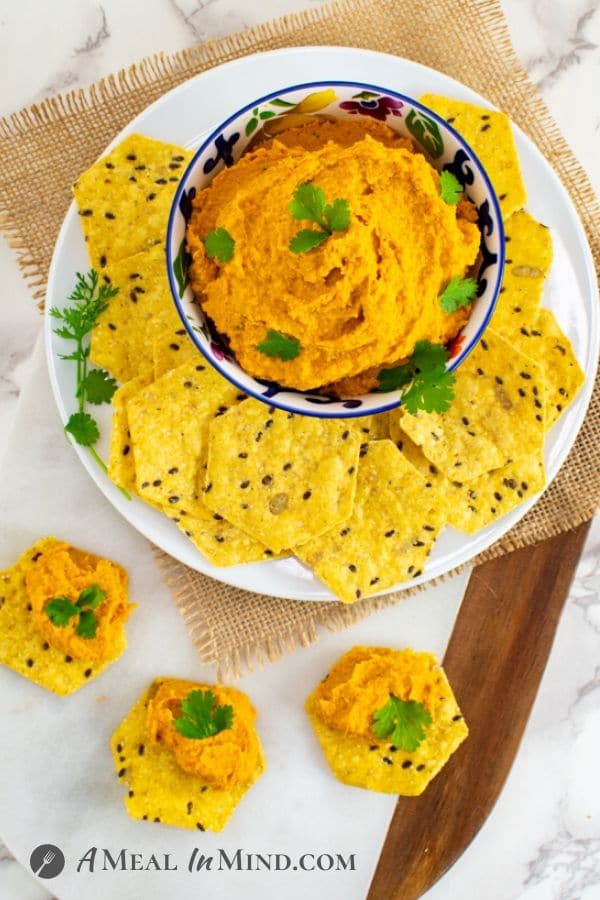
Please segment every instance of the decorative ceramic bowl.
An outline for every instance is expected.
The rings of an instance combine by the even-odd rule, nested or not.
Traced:
[[[251,376],[240,367],[220,338],[192,294],[187,273],[189,259],[185,246],[185,231],[192,209],[192,199],[223,167],[233,165],[240,157],[259,129],[264,126],[272,133],[296,124],[309,114],[340,118],[362,116],[385,123],[402,136],[411,138],[418,143],[434,168],[450,170],[464,187],[466,197],[474,203],[478,212],[478,226],[481,234],[480,253],[476,263],[478,294],[469,320],[449,346],[448,369],[455,370],[479,341],[490,319],[500,290],[504,264],[504,233],[498,201],[487,174],[472,150],[449,124],[418,102],[398,92],[370,84],[332,81],[307,83],[283,88],[266,95],[234,113],[215,129],[196,152],[179,184],[170,213],[167,235],[167,261],[169,282],[174,301],[192,341],[218,371],[248,395],[276,407],[306,415],[341,418],[374,414],[396,407],[401,403],[401,391],[375,392],[342,400],[304,391],[298,391]]]

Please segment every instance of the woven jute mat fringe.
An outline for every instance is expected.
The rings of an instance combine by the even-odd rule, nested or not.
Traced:
[[[89,87],[47,99],[0,121],[0,221],[35,297],[41,304],[56,235],[70,201],[70,186],[77,176],[100,155],[104,147],[144,107],[186,79],[210,67],[250,53],[286,47],[325,44],[367,48],[406,57],[439,70],[467,84],[509,114],[542,151],[570,193],[585,228],[598,271],[600,267],[600,209],[589,182],[513,50],[498,0],[342,0],[291,16],[169,56],[150,57]],[[274,599],[234,589],[194,572],[158,551],[159,561],[203,660],[217,667],[219,677],[239,675],[244,667],[267,662],[317,639],[320,629],[341,629],[405,596],[407,591],[345,607],[337,603],[316,604]],[[507,535],[478,557],[476,562],[493,558],[574,527],[594,515],[600,495],[600,390],[597,382],[588,414],[575,445],[555,481],[531,511]]]

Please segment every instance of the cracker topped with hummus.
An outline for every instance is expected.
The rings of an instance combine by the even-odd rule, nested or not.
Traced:
[[[387,648],[357,646],[345,653],[307,699],[306,710],[325,757],[336,778],[345,784],[371,790],[408,796],[420,795],[468,735],[468,728],[443,669],[432,654],[408,649],[398,650]]]
[[[115,562],[100,557],[52,537],[39,540],[21,555],[14,565],[0,573],[0,662],[37,684],[59,695],[70,694],[98,675],[121,655],[127,645],[124,625],[135,606],[128,601],[128,577],[126,571]]]
[[[117,776],[128,788],[125,803],[128,813],[134,818],[199,830],[221,831],[245,793],[264,772],[265,762],[262,747],[254,725],[257,714],[247,695],[229,686],[200,684],[176,678],[157,678],[134,705],[113,735],[111,745]]]
[[[410,357],[419,340],[446,345],[460,330],[469,316],[470,304],[447,310],[439,300],[449,284],[464,279],[477,258],[480,240],[476,211],[469,202],[444,194],[443,177],[409,142],[381,124],[373,136],[366,126],[361,134],[347,121],[311,125],[292,129],[285,144],[279,136],[250,150],[195,196],[187,233],[192,290],[243,369],[257,378],[275,381],[290,388],[309,390],[327,386],[327,392],[346,396],[371,390],[378,385],[378,372]],[[279,346],[270,338],[274,333],[283,337]],[[319,126],[324,130],[319,147]]]

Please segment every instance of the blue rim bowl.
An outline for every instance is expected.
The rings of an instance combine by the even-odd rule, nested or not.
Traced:
[[[208,185],[215,175],[238,160],[263,123],[283,119],[310,97],[311,114],[340,118],[361,116],[383,122],[400,134],[417,142],[435,169],[451,171],[464,187],[465,196],[476,205],[481,239],[477,268],[478,293],[470,318],[457,337],[451,342],[448,369],[455,370],[468,356],[479,341],[492,316],[501,287],[505,255],[503,222],[497,197],[485,169],[468,144],[445,120],[415,100],[394,90],[371,84],[343,81],[318,81],[283,87],[259,98],[230,115],[211,132],[194,154],[177,188],[169,215],[166,245],[168,277],[172,296],[182,321],[192,341],[210,364],[224,377],[249,396],[278,408],[299,414],[331,418],[347,418],[380,413],[401,405],[401,391],[377,392],[341,399],[324,396],[319,393],[295,390],[251,376],[239,366],[194,298],[187,274],[189,259],[185,246],[185,233],[195,194]],[[328,90],[327,103],[317,110],[318,99],[312,95]]]

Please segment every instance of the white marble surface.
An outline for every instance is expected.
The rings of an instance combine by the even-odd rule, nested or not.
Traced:
[[[600,527],[596,524],[588,541],[524,741],[505,788],[491,817],[462,859],[429,893],[436,900],[458,897],[487,900],[595,900],[600,897],[600,781],[597,762],[600,739]],[[32,0],[2,0],[0,7],[0,47],[5,75],[0,83],[0,114],[8,113],[47,94],[88,82],[155,50],[171,51],[276,15],[320,4],[318,0],[269,0],[256,5],[239,0],[115,0],[55,0],[49,5]],[[600,58],[600,6],[590,0],[503,0],[516,49],[599,191],[600,187],[600,110],[597,103]],[[41,323],[16,266],[14,255],[0,240],[0,270],[3,288],[0,298],[0,455],[6,442],[29,367],[29,359]],[[51,896],[0,848],[0,900],[42,900]],[[351,640],[360,640],[383,627],[387,621],[354,629]],[[257,691],[270,675],[254,675]],[[345,881],[344,896],[360,898]],[[326,896],[339,896],[332,883]]]

